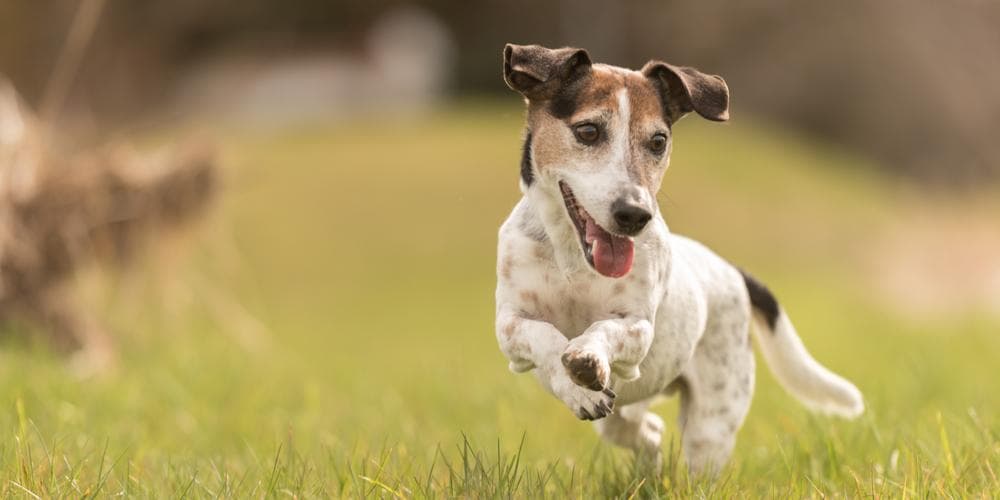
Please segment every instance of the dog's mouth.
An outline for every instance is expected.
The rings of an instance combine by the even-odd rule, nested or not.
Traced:
[[[594,219],[576,200],[572,191],[565,182],[560,180],[559,184],[568,213],[577,231],[585,258],[590,265],[600,274],[608,277],[617,278],[624,276],[629,273],[633,265],[634,255],[634,243],[631,238],[611,233],[598,225]]]

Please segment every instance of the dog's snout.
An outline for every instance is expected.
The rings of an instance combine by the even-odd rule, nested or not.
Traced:
[[[652,214],[647,210],[640,206],[618,198],[612,205],[612,215],[619,230],[623,233],[630,235],[638,234],[652,218]]]

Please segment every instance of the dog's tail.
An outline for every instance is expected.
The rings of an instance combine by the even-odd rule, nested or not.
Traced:
[[[795,330],[789,318],[778,304],[772,293],[760,282],[741,270],[750,298],[755,320],[754,330],[763,355],[772,372],[784,388],[812,410],[849,418],[858,417],[865,409],[860,391],[850,382],[821,365],[809,354]]]

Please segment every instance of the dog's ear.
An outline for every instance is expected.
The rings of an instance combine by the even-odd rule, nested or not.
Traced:
[[[584,49],[569,48],[551,49],[536,45],[523,45],[506,44],[503,53],[503,62],[504,80],[510,88],[533,100],[544,100],[552,97],[561,89],[587,74],[591,70],[592,63],[588,54]]]
[[[663,102],[664,112],[670,123],[674,123],[688,112],[695,111],[704,118],[715,121],[725,121],[729,119],[729,88],[720,76],[705,74],[691,67],[675,66],[658,61],[650,61],[642,68],[642,73],[653,82],[659,91]]]

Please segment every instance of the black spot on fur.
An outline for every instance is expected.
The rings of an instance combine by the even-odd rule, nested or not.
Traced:
[[[532,184],[534,175],[532,168],[532,159],[531,152],[532,136],[529,131],[526,136],[523,146],[521,164],[521,177],[527,187]]]
[[[764,316],[773,334],[780,311],[779,306],[773,294],[761,283],[744,271],[740,270],[747,288],[752,306]]]
[[[572,116],[577,110],[582,93],[587,84],[591,79],[585,74],[581,74],[571,80],[568,80],[557,92],[550,100],[548,110],[553,117],[564,120]],[[596,97],[596,100],[607,96],[604,93]]]
[[[574,97],[565,94],[567,93],[562,93],[556,96],[551,102],[549,108],[550,113],[556,118],[563,119],[567,118],[575,113],[576,109],[576,103]]]

